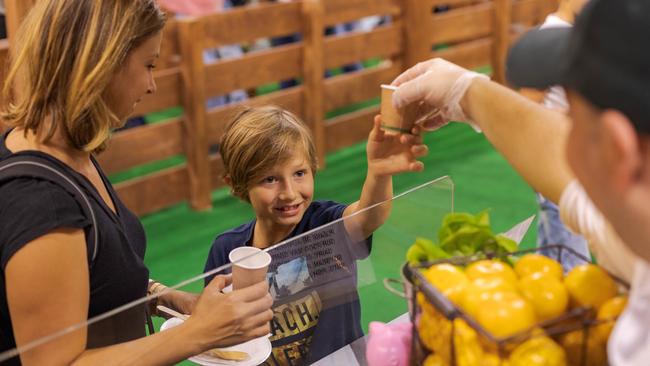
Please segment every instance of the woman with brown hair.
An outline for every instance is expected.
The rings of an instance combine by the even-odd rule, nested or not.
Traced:
[[[148,280],[149,272],[144,264],[145,236],[140,222],[122,203],[93,156],[104,149],[112,130],[121,126],[144,95],[153,93],[156,88],[152,73],[158,55],[165,18],[154,0],[40,0],[21,25],[5,88],[5,99],[10,101],[0,117],[10,130],[0,137],[0,161],[25,156],[36,158],[77,184],[88,198],[93,214],[92,222],[67,190],[47,180],[26,176],[0,181],[0,352],[18,347],[20,358],[10,359],[14,364],[170,364],[211,348],[239,343],[269,333],[271,300],[265,283],[223,295],[220,290],[230,281],[225,277],[216,277],[200,296],[178,291],[168,291],[158,299],[164,304],[193,315],[179,327],[144,338],[145,305],[133,306],[104,320],[80,327],[74,326],[106,312],[145,297],[148,289],[160,289],[159,285]],[[72,329],[36,347],[29,347],[31,342],[64,329]]]

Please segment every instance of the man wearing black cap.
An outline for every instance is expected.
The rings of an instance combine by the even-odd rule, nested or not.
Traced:
[[[517,87],[545,88],[554,84],[566,87],[571,121],[563,114],[548,110],[495,83],[479,78],[473,73],[440,59],[431,60],[415,66],[398,77],[394,82],[398,87],[393,100],[397,107],[419,101],[442,112],[419,122],[421,128],[437,128],[450,121],[467,121],[480,128],[494,145],[535,189],[559,204],[562,219],[570,228],[586,237],[600,264],[632,283],[629,304],[617,324],[608,344],[610,365],[647,365],[650,359],[650,42],[650,0],[592,0],[578,17],[574,28],[537,30],[527,33],[511,50],[507,67],[508,79]]]

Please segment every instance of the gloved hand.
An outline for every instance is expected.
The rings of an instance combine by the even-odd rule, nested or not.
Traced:
[[[485,75],[470,71],[440,58],[435,58],[418,64],[403,73],[394,80],[392,84],[399,87],[393,94],[393,103],[396,108],[401,108],[411,103],[420,103],[429,108],[419,108],[428,111],[419,116],[416,124],[425,130],[435,130],[445,125],[451,121],[466,122],[478,132],[482,130],[466,116],[460,105],[461,100],[474,78],[490,79]],[[437,109],[437,113],[432,112]]]

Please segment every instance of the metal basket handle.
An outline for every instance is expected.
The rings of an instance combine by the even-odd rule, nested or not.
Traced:
[[[401,280],[392,278],[384,278],[383,281],[384,288],[391,293],[401,298],[407,299],[407,296],[404,290],[401,291],[392,286],[392,284],[398,284],[403,288],[404,288],[404,284]]]

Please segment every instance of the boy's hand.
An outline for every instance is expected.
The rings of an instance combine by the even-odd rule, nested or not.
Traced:
[[[428,152],[428,147],[422,143],[422,139],[419,135],[419,128],[413,128],[412,135],[398,134],[388,134],[380,128],[381,116],[377,115],[374,119],[374,125],[369,135],[367,146],[368,174],[376,176],[390,176],[405,172],[416,172],[424,170],[424,164],[416,159],[425,156]]]

